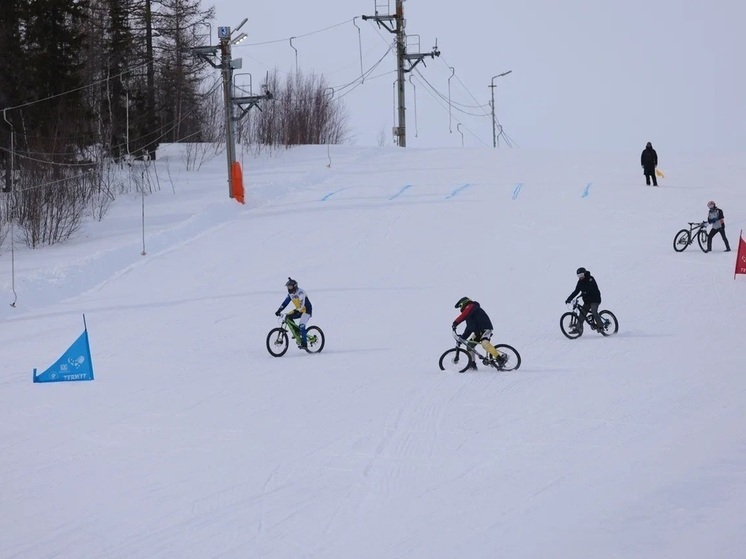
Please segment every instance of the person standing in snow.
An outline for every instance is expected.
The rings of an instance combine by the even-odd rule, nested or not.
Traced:
[[[289,277],[285,285],[288,292],[287,296],[275,313],[276,316],[280,316],[285,307],[292,301],[295,310],[288,314],[286,318],[296,320],[299,325],[301,337],[301,348],[307,350],[307,338],[306,325],[312,314],[312,304],[305,291],[299,287],[297,281]]]
[[[722,210],[716,206],[715,201],[710,201],[706,204],[709,210],[707,220],[711,225],[711,229],[708,235],[708,243],[706,252],[710,252],[712,249],[712,241],[715,235],[719,233],[721,234],[726,247],[725,252],[729,252],[730,248],[728,240],[725,233],[724,215]]]
[[[652,177],[653,186],[657,186],[656,168],[658,164],[658,158],[657,153],[653,148],[651,142],[647,142],[646,146],[641,155],[641,163],[646,180],[646,184],[650,186]]]

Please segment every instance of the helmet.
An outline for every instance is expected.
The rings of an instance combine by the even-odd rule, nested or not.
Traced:
[[[716,205],[714,201],[710,200],[709,202],[708,200],[707,207],[710,208],[714,208]]]
[[[583,267],[581,267],[577,269],[576,273],[577,275],[586,274],[587,272],[587,270]]]
[[[463,309],[467,304],[471,302],[471,299],[467,297],[463,297],[458,300],[454,307],[455,308]]]
[[[646,147],[651,148],[652,148],[652,146],[651,142],[647,142]]]
[[[298,288],[298,284],[296,280],[295,280],[288,276],[288,280],[285,285],[286,286],[289,293],[294,293],[297,289]]]

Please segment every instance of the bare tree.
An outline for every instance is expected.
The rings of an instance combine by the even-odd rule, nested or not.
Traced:
[[[276,69],[269,77],[267,87],[273,93],[274,101],[263,104],[258,114],[251,115],[250,137],[252,142],[269,146],[284,146],[314,144],[331,144],[342,143],[348,139],[349,131],[346,114],[342,102],[332,99],[332,90],[327,86],[324,77],[313,74],[305,76],[300,72],[288,75],[281,85]]]

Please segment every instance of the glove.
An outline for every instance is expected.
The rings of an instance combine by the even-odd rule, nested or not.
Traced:
[[[569,299],[566,299],[565,304],[570,304],[572,299],[571,298],[567,298]]]
[[[455,332],[457,328],[457,325],[456,324],[452,324],[452,330]]]
[[[283,309],[281,308],[280,308],[275,312],[275,316],[278,316],[278,318],[281,314]]]

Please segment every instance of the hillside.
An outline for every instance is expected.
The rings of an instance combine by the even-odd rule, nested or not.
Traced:
[[[746,277],[732,278],[739,231],[746,223],[746,167],[739,156],[674,155],[660,161],[666,176],[660,188],[644,187],[637,154],[496,150],[305,147],[244,160],[247,205],[228,200],[224,157],[215,157],[198,172],[185,173],[177,146],[167,146],[157,160],[160,189],[145,198],[145,236],[140,196],[120,197],[103,222],[91,223],[72,242],[32,252],[16,243],[12,268],[7,240],[0,258],[0,285],[7,304],[0,307],[5,335],[0,354],[0,518],[0,558],[15,558],[408,558],[739,557],[746,544],[746,422],[743,411],[746,382],[738,349],[746,331]],[[438,356],[454,343],[449,333],[456,300],[465,295],[480,301],[495,323],[495,340],[518,348],[524,363],[515,373],[448,373],[438,370]],[[313,322],[326,332],[326,347],[318,356],[292,351],[273,359],[264,346],[289,275],[297,279],[314,303]],[[561,335],[558,321],[580,265],[592,271],[603,293],[603,305],[619,317],[620,333],[607,339],[589,331],[573,342]],[[82,383],[31,384],[31,370],[52,364],[82,330],[81,314],[86,313],[96,380]],[[719,237],[708,255],[693,246],[675,254],[671,239],[689,221],[704,220],[710,198],[724,209],[732,252],[725,254]]]

